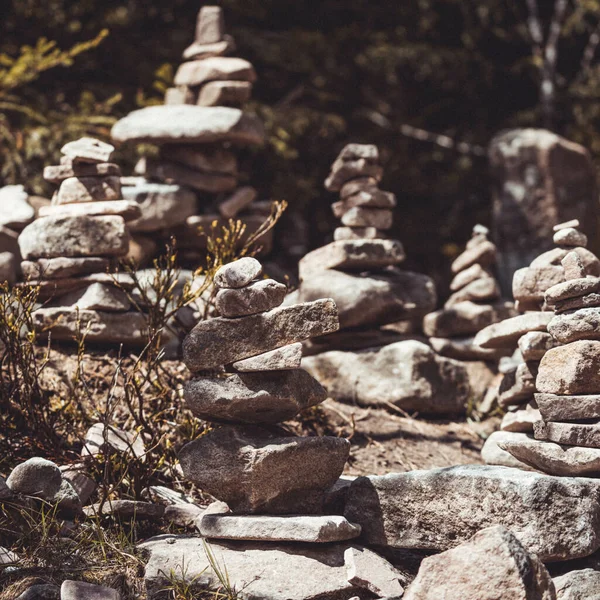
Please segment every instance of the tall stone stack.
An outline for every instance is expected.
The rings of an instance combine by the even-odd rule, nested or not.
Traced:
[[[575,220],[555,226],[553,240],[557,247],[540,255],[529,266],[517,271],[513,279],[513,292],[517,308],[522,314],[485,328],[475,337],[475,343],[484,348],[516,350],[512,362],[504,366],[504,376],[500,386],[498,398],[499,405],[507,411],[501,425],[501,433],[494,433],[484,448],[484,458],[492,464],[508,464],[515,467],[515,461],[504,453],[491,453],[489,448],[496,448],[496,443],[524,440],[526,435],[533,432],[534,423],[541,418],[534,396],[539,365],[546,352],[556,346],[556,342],[548,332],[547,327],[553,316],[551,310],[545,302],[545,294],[548,289],[566,281],[561,261],[573,251],[581,260],[586,274],[596,276],[600,271],[600,260],[586,248],[587,238],[578,228],[580,223]]]
[[[402,595],[399,573],[383,558],[353,542],[362,530],[334,510],[326,500],[340,476],[349,454],[350,441],[335,437],[296,437],[279,424],[327,398],[326,390],[300,366],[302,340],[335,331],[339,326],[335,303],[329,299],[281,307],[287,288],[271,279],[260,279],[262,267],[254,258],[244,258],[223,267],[215,274],[216,306],[221,316],[198,324],[184,341],[183,358],[194,377],[183,387],[186,404],[197,417],[209,421],[215,428],[182,448],[179,457],[185,478],[222,502],[218,507],[210,507],[196,523],[201,536],[160,536],[141,545],[151,553],[145,572],[149,596],[164,588],[169,573],[182,574],[199,591],[218,584],[215,564],[206,548],[228,567],[232,585],[249,597],[300,600],[308,598],[366,598]]]
[[[59,185],[50,205],[39,208],[39,217],[23,230],[18,240],[22,257],[21,269],[26,280],[22,285],[34,285],[39,287],[41,300],[45,305],[33,312],[34,324],[37,330],[50,332],[54,340],[72,341],[79,330],[86,335],[87,342],[141,344],[146,343],[144,315],[132,309],[126,290],[134,287],[131,276],[109,272],[115,270],[118,260],[128,253],[129,237],[126,222],[141,216],[137,203],[121,199],[120,168],[110,161],[114,148],[109,144],[90,138],[82,138],[64,145],[60,165],[46,167],[43,174],[46,180]]]
[[[256,74],[252,65],[244,59],[229,56],[235,49],[234,39],[226,34],[222,9],[216,6],[205,6],[199,11],[195,40],[183,53],[184,61],[176,72],[173,87],[167,90],[164,105],[147,107],[133,112],[113,126],[112,137],[117,142],[145,142],[159,145],[158,158],[142,158],[136,167],[136,174],[142,178],[125,178],[124,196],[137,200],[143,207],[142,219],[132,224],[132,229],[145,240],[159,228],[165,237],[175,234],[180,252],[192,261],[200,259],[206,240],[199,230],[203,227],[208,229],[214,221],[223,225],[230,219],[238,216],[246,223],[248,233],[255,230],[269,213],[269,205],[261,202],[254,203],[258,193],[253,187],[239,184],[242,178],[235,149],[263,144],[264,127],[256,116],[243,111],[243,106],[250,98]],[[270,239],[262,238],[263,247],[270,245]]]
[[[495,244],[488,239],[489,230],[481,225],[476,225],[464,252],[457,257],[451,267],[454,277],[450,285],[451,294],[442,309],[424,316],[423,329],[435,351],[442,355],[461,360],[473,360],[496,361],[507,353],[507,349],[483,349],[473,343],[474,336],[482,329],[492,324],[517,315],[513,302],[501,300],[501,290],[493,272],[496,261],[497,250]]]
[[[536,381],[537,392],[535,396],[541,417],[534,425],[534,440],[528,439],[503,442],[501,447],[519,460],[535,468],[553,475],[566,476],[600,476],[600,278],[587,276],[585,266],[576,251],[568,253],[562,260],[566,280],[549,288],[545,295],[546,304],[554,309],[554,315],[548,325],[548,331],[556,345],[545,354],[540,363]]]
[[[435,284],[428,276],[399,269],[406,256],[401,241],[386,238],[385,233],[391,226],[396,199],[393,193],[379,190],[383,172],[377,147],[372,145],[349,144],[340,152],[324,185],[330,191],[338,192],[340,199],[331,206],[342,223],[334,232],[334,241],[307,254],[299,263],[300,287],[286,302],[311,301],[324,297],[333,298],[339,310],[340,332],[310,340],[305,346],[303,366],[325,386],[334,398],[367,406],[394,406],[423,414],[454,414],[462,412],[470,392],[468,377],[464,365],[435,353],[421,334],[422,318],[436,306]]]

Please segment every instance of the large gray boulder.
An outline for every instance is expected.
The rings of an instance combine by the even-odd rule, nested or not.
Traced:
[[[180,461],[185,477],[219,500],[226,502],[233,512],[241,513],[284,514],[312,514],[321,512],[325,493],[337,480],[341,474],[349,454],[350,443],[347,439],[332,437],[296,437],[251,426],[241,427],[223,426],[184,446],[179,455]]]
[[[202,538],[190,536],[161,535],[141,543],[138,547],[150,554],[145,570],[145,581],[149,599],[161,598],[172,577],[186,581],[196,593],[221,588],[221,582],[215,569],[227,572],[230,586],[236,590],[239,600],[346,600],[353,597],[363,600],[371,600],[374,596],[369,585],[371,579],[378,583],[382,572],[388,574],[386,590],[395,589],[398,597],[403,591],[398,581],[392,582],[391,577],[397,574],[392,565],[383,558],[361,546],[338,543],[322,545],[310,545],[267,542],[207,542]],[[356,555],[369,555],[369,572],[365,574],[356,568]],[[346,553],[350,549],[354,549],[356,553]]]
[[[600,483],[590,479],[553,477],[541,474],[503,467],[469,465],[437,469],[357,478],[348,490],[345,512],[346,519],[362,526],[362,541],[370,546],[441,551],[449,549],[467,540],[480,529],[494,525],[503,525],[510,528],[528,552],[536,553],[543,561],[560,561],[588,556],[600,548]]]
[[[302,359],[302,364],[318,381],[328,389],[330,395],[338,400],[356,403],[362,406],[383,406],[393,404],[407,411],[417,411],[421,414],[437,415],[444,414],[458,414],[463,413],[471,392],[467,370],[463,363],[437,355],[431,348],[422,342],[408,340],[390,344],[379,349],[354,352],[332,351]]]
[[[404,600],[511,600],[556,600],[554,585],[548,572],[537,556],[529,554],[512,532],[501,526],[494,526],[479,531],[471,539],[455,548],[427,558],[422,562],[417,576],[404,595]]]
[[[516,129],[502,133],[492,140],[489,150],[494,200],[493,217],[494,238],[498,247],[501,282],[505,291],[509,291],[513,273],[518,269],[526,266],[542,252],[552,247],[553,225],[578,218],[590,240],[595,239],[594,225],[598,217],[598,196],[595,169],[588,151],[583,147],[546,130],[538,129]]]
[[[555,587],[557,600],[600,600],[600,571],[590,568],[570,572],[554,578],[553,581]]]
[[[365,276],[334,270],[329,270],[312,275],[303,281],[298,291],[297,301],[304,302],[330,297],[335,300],[339,315],[340,327],[344,328],[384,324],[414,318],[420,318],[435,308],[437,299],[434,282],[428,277],[421,274],[393,269],[389,269]]]

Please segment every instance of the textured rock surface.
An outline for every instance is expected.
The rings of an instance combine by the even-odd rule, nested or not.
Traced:
[[[350,444],[346,439],[330,437],[280,437],[261,428],[249,426],[245,428],[225,426],[185,445],[179,455],[185,477],[196,484],[206,492],[225,502],[233,511],[243,513],[284,514],[313,514],[321,511],[325,491],[334,484],[341,474],[349,453]]]
[[[396,270],[382,271],[367,277],[333,270],[313,275],[301,284],[298,297],[301,302],[313,301],[325,297],[330,297],[335,301],[339,314],[340,328],[344,328],[391,323],[402,320],[422,317],[434,308],[437,299],[434,282],[427,276],[412,272]]]
[[[325,543],[348,540],[357,537],[360,533],[360,527],[349,523],[343,516],[303,516],[225,515],[215,515],[207,514],[200,519],[198,527],[201,535],[208,538],[225,539],[234,539],[256,541],[291,541],[313,543]]]
[[[600,278],[582,278],[578,279],[572,279],[556,285],[548,289],[545,294],[546,301],[549,305],[553,305],[558,302],[572,298],[600,292]]]
[[[410,340],[391,344],[377,350],[354,352],[332,351],[303,359],[303,366],[328,389],[330,395],[338,400],[356,403],[363,406],[379,406],[391,403],[407,411],[416,411],[423,414],[461,414],[471,391],[466,370],[462,363],[436,355],[431,348],[420,342]]]
[[[267,279],[252,283],[240,289],[221,289],[217,294],[215,300],[215,305],[220,315],[229,318],[247,316],[271,310],[282,304],[288,291],[286,286],[271,279]]]
[[[16,229],[20,229],[24,227],[34,219],[35,215],[35,211],[28,201],[28,195],[23,185],[9,185],[0,188],[0,226]]]
[[[600,547],[600,505],[598,501],[599,484],[589,479],[559,478],[502,467],[478,466],[460,466],[440,469],[359,478],[350,485],[345,512],[345,518],[362,526],[361,539],[370,545],[440,551],[451,548],[468,539],[482,528],[497,524],[510,527],[527,551],[535,553],[544,561],[566,560],[590,555]]]
[[[264,140],[263,124],[256,116],[247,114],[236,108],[220,107],[203,107],[187,105],[162,105],[147,107],[134,111],[116,123],[112,128],[111,135],[117,142],[141,142],[160,143],[164,142],[195,143],[230,142],[238,144],[262,144]]]
[[[61,600],[120,600],[121,596],[116,590],[103,586],[88,583],[80,581],[73,581],[65,580],[61,586]]]
[[[514,274],[512,285],[513,297],[517,300],[524,302],[530,301],[543,303],[544,295],[547,289],[557,284],[564,282],[565,278],[563,267],[559,265],[549,265],[537,267],[530,266],[519,270]]]
[[[175,75],[174,82],[176,86],[184,85],[191,86],[197,86],[209,81],[222,80],[239,80],[252,82],[256,80],[256,74],[251,64],[247,61],[243,59],[234,57],[209,57],[205,59],[185,62],[180,65]]]
[[[555,587],[557,600],[600,600],[600,571],[589,568],[570,572],[564,575],[554,578],[553,581]]]
[[[238,421],[246,423],[274,423],[290,419],[303,409],[323,402],[327,396],[326,390],[305,371],[299,369],[295,370],[269,373],[241,373],[224,377],[206,377],[193,379],[187,382],[184,386],[186,402],[194,414],[200,418],[218,421]]]
[[[114,146],[96,139],[88,137],[83,137],[67,143],[61,149],[61,153],[70,160],[75,162],[92,163],[100,163],[109,161],[114,151]]]
[[[132,455],[139,459],[143,459],[145,452],[145,448],[143,440],[139,434],[126,432],[111,426],[106,427],[103,423],[96,423],[86,433],[84,446],[82,450],[82,456],[92,456],[104,451],[107,448],[128,455]]]
[[[563,395],[594,394],[600,394],[600,341],[577,341],[566,346],[562,346],[549,350],[541,360],[536,381],[538,392]]]
[[[404,600],[499,600],[556,600],[554,585],[548,572],[537,556],[529,554],[510,530],[499,525],[481,530],[470,539],[457,547],[434,556],[425,558],[421,565],[417,576],[404,596]]]
[[[192,330],[183,342],[183,360],[192,372],[211,369],[260,354],[276,348],[316,336],[334,332],[339,328],[337,312],[335,304],[330,298],[291,306],[276,308],[268,312],[236,319],[217,318],[201,322]]]
[[[580,340],[589,340],[600,339],[600,308],[583,308],[570,313],[557,315],[552,319],[548,325],[548,331],[561,345]]]
[[[287,370],[300,368],[302,357],[302,342],[296,343],[281,347],[263,354],[239,361],[232,364],[233,369],[240,372],[258,372]]]
[[[585,424],[577,423],[570,423],[548,422],[538,421],[534,426],[534,434],[536,439],[574,446],[596,448],[600,448],[600,424],[596,423]]]
[[[538,409],[530,403],[518,410],[506,412],[501,424],[501,431],[520,432],[532,432],[534,423],[541,420],[541,415]]]
[[[304,546],[296,544],[288,544],[249,542],[210,542],[209,548],[212,554],[217,557],[219,565],[226,565],[231,586],[240,592],[240,600],[303,600],[344,599],[355,597],[365,600],[373,599],[373,594],[362,587],[349,583],[344,554],[349,546],[345,544],[333,544],[325,546]],[[146,566],[145,575],[146,583],[150,598],[169,584],[169,572],[180,573],[184,564],[188,580],[193,581],[195,590],[215,589],[220,583],[204,548],[203,540],[196,537],[164,535],[145,541],[140,548],[150,551],[150,559]],[[379,556],[381,568],[392,569],[391,565]],[[361,550],[361,546],[352,546]]]
[[[117,312],[130,310],[131,304],[125,292],[114,286],[98,283],[93,283],[84,289],[64,296],[57,301],[59,305],[64,307],[75,306],[82,310],[115,311]]]
[[[399,598],[404,593],[400,581],[401,575],[395,568],[381,560],[381,557],[368,549],[352,546],[345,551],[344,558],[347,570],[347,577],[349,582],[361,588],[366,589],[379,597]]]
[[[508,452],[504,447],[505,443],[529,441],[534,441],[525,433],[518,433],[506,431],[494,431],[485,442],[480,455],[486,464],[491,465],[509,467],[530,470],[534,470],[530,466]]]
[[[107,177],[74,177],[64,180],[61,184],[57,192],[56,199],[53,203],[59,205],[82,202],[82,203],[98,201],[114,201],[121,198],[121,188],[119,176],[109,176]]]
[[[589,419],[600,419],[600,395],[583,395],[559,396],[552,394],[536,394],[535,398],[542,417],[544,421],[573,421]]]
[[[71,217],[56,216],[39,218],[25,228],[19,237],[19,245],[23,259],[94,256],[121,256],[127,253],[128,245],[128,238],[125,222],[122,217],[114,216],[91,217],[87,216]]]
[[[253,280],[261,275],[262,271],[262,266],[259,261],[251,257],[245,257],[224,265],[217,270],[214,277],[214,281],[215,285],[221,288],[228,288],[237,289],[249,285]]]
[[[112,201],[94,201],[78,203],[47,206],[41,207],[38,212],[40,217],[51,216],[108,216],[106,215],[120,216],[127,222],[138,218],[141,214],[141,210],[138,204],[134,202],[125,200],[116,200]]]
[[[5,483],[13,493],[17,493],[34,496],[39,496],[49,500],[54,497],[60,489],[62,478],[61,472],[56,464],[43,458],[34,457],[16,466],[11,472]]]
[[[544,442],[528,439],[508,440],[498,443],[500,447],[518,460],[550,475],[570,477],[578,476],[583,477],[600,476],[600,449],[560,445],[552,442]]]
[[[525,334],[531,331],[546,331],[547,325],[553,317],[553,313],[547,312],[529,312],[491,325],[480,331],[475,338],[475,343],[484,348],[516,347],[520,338]]]
[[[32,279],[61,279],[96,273],[102,273],[108,270],[110,263],[108,259],[96,257],[70,258],[61,257],[47,259],[40,259],[36,261],[22,261],[21,267],[24,277]]]
[[[558,345],[549,333],[538,331],[534,331],[526,334],[519,339],[518,346],[524,361],[539,361],[548,350]]]

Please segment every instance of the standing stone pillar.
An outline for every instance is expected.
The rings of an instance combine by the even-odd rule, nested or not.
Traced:
[[[499,252],[499,278],[504,293],[509,292],[513,274],[517,270],[528,265],[536,256],[552,247],[553,224],[578,219],[582,224],[583,232],[588,235],[593,251],[599,210],[597,184],[593,165],[588,151],[578,144],[569,141],[549,131],[538,129],[516,129],[500,134],[491,141],[489,152],[492,180],[493,206],[493,231]]]

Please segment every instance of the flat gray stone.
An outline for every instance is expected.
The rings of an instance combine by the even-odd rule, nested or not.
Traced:
[[[579,219],[573,219],[568,221],[560,223],[554,226],[553,229],[554,232],[557,232],[563,229],[570,228],[579,228],[581,225]]]
[[[378,325],[422,317],[434,308],[437,299],[434,282],[428,277],[414,272],[389,269],[383,272],[368,275],[347,273],[336,270],[322,271],[303,281],[299,291],[298,299],[303,302],[312,301],[326,297],[332,298],[337,306],[341,328],[358,327]]]
[[[556,600],[552,580],[544,565],[537,556],[529,554],[512,531],[502,526],[492,526],[484,529],[475,534],[471,539],[454,548],[437,555],[425,558],[421,564],[417,576],[404,595],[404,600],[498,600]]]
[[[9,489],[14,493],[22,494],[32,496],[38,496],[47,499],[51,499],[56,495],[60,488],[62,480],[62,476],[58,466],[54,463],[48,460],[38,457],[34,457],[16,466],[11,472],[6,482]]]
[[[492,276],[490,272],[477,263],[476,263],[455,275],[450,285],[450,289],[453,293],[457,291],[476,280]]]
[[[428,341],[437,354],[453,359],[469,361],[473,360],[488,361],[497,361],[508,353],[505,349],[484,349],[474,344],[474,337],[462,338],[446,338],[430,337]]]
[[[388,406],[392,404],[406,411],[417,411],[420,415],[462,414],[471,392],[468,374],[464,364],[438,355],[428,346],[418,341],[408,340],[387,345],[381,348],[355,352],[343,351],[332,351],[304,358],[301,364],[327,388],[330,396],[340,401],[366,406]]]
[[[495,244],[486,239],[480,243],[467,249],[455,259],[451,266],[451,271],[455,274],[465,270],[475,264],[479,264],[483,267],[489,266],[495,262],[497,252]]]
[[[233,218],[241,211],[250,205],[256,198],[258,193],[255,188],[248,186],[240,187],[232,194],[220,203],[218,209],[221,216],[228,219]]]
[[[343,541],[355,538],[360,535],[360,527],[349,523],[343,516],[308,516],[286,515],[280,516],[248,515],[213,515],[209,514],[202,517],[199,521],[198,528],[201,535],[207,538],[237,540],[322,543]]]
[[[238,289],[249,285],[251,282],[262,274],[262,266],[259,261],[251,257],[245,257],[231,262],[220,267],[215,274],[214,279],[215,285],[221,288],[232,289]]]
[[[161,520],[165,514],[165,506],[155,503],[122,499],[111,500],[109,499],[101,505],[97,504],[85,508],[84,511],[88,516],[93,518],[102,515],[118,519],[149,520]]]
[[[505,431],[495,431],[488,437],[483,446],[481,453],[481,457],[487,465],[493,465],[528,470],[534,470],[534,467],[520,460],[504,449],[506,443],[516,443],[526,441],[533,441],[531,437],[524,433]]]
[[[396,207],[397,203],[396,197],[393,193],[383,191],[377,188],[360,191],[337,202],[332,205],[333,214],[339,219],[351,209],[357,207],[379,209],[392,209]]]
[[[160,147],[160,157],[167,161],[172,161],[195,170],[207,173],[224,174],[238,178],[238,162],[235,153],[229,149],[218,147],[198,145],[182,144],[166,144]]]
[[[246,542],[208,542],[208,548],[202,537],[163,535],[144,542],[139,547],[150,552],[150,558],[145,571],[145,580],[149,597],[154,597],[169,584],[169,574],[174,573],[180,578],[185,564],[186,581],[192,582],[192,589],[197,594],[207,590],[214,590],[221,585],[207,554],[207,550],[217,558],[218,568],[226,567],[231,587],[239,591],[239,600],[322,600],[326,598],[350,598],[355,595],[363,599],[372,598],[373,594],[361,587],[349,583],[344,555],[349,545],[342,543],[308,546],[290,543]],[[392,568],[386,560],[380,557],[377,569]]]
[[[240,107],[250,100],[253,86],[251,81],[237,81],[230,80],[226,81],[210,81],[203,84],[200,91],[197,103],[200,106],[225,106]],[[196,72],[191,75],[196,75]]]
[[[547,312],[530,312],[504,320],[501,322],[490,325],[479,332],[475,338],[475,343],[484,348],[516,347],[520,338],[525,334],[531,331],[546,331],[547,325],[553,317],[553,313]]]
[[[96,343],[120,343],[137,346],[145,345],[148,341],[146,317],[137,311],[121,312],[112,312],[76,309],[68,307],[49,307],[37,309],[33,314],[33,325],[38,334],[50,332],[53,340],[60,341],[75,342],[78,331],[82,330],[86,332],[86,341]]]
[[[600,294],[594,293],[557,302],[554,306],[555,314],[560,314],[566,312],[583,308],[600,307]]]
[[[491,302],[499,299],[501,295],[499,284],[493,277],[486,277],[473,281],[451,295],[444,305],[446,309],[451,307],[461,302],[471,301],[476,303]]]
[[[87,471],[86,464],[79,464],[69,465],[60,467],[63,481],[68,481],[77,494],[82,504],[88,503],[87,502],[97,488],[96,482],[87,475]]]
[[[565,256],[561,262],[565,275],[565,280],[581,279],[586,277],[586,271],[583,263],[576,252],[572,251]]]
[[[144,443],[140,434],[123,431],[113,426],[106,426],[102,423],[95,423],[87,432],[84,439],[84,445],[81,453],[82,457],[98,455],[108,449],[128,455],[142,460],[146,452]]]
[[[323,402],[327,397],[327,392],[315,379],[302,369],[270,373],[242,373],[218,377],[193,378],[184,384],[184,395],[188,406],[198,418],[215,421],[248,423],[252,424],[281,422],[292,418],[300,411]]]
[[[38,213],[40,217],[55,216],[79,216],[83,215],[92,216],[102,216],[109,215],[120,216],[127,222],[137,219],[142,215],[140,206],[135,202],[124,200],[115,200],[113,201],[100,201],[44,206],[40,208]]]
[[[232,364],[233,369],[240,372],[252,372],[275,371],[296,369],[300,368],[302,357],[302,342],[297,343],[284,346],[257,356],[238,361]]]
[[[115,590],[107,587],[80,581],[75,581],[65,580],[61,586],[61,600],[121,600],[120,594]]]
[[[344,226],[355,227],[374,227],[380,230],[386,230],[391,228],[393,223],[393,211],[386,209],[372,208],[368,208],[360,206],[356,206],[348,209],[341,218],[341,222]]]
[[[338,160],[347,161],[362,159],[365,159],[374,162],[379,162],[379,151],[376,145],[372,144],[366,144],[350,143],[343,148],[338,156]]]
[[[362,525],[361,539],[370,546],[441,551],[457,546],[483,528],[495,525],[509,526],[526,550],[536,554],[543,561],[559,561],[588,556],[600,547],[600,529],[596,526],[600,518],[600,505],[598,501],[599,484],[589,479],[555,477],[503,467],[468,465],[423,471],[415,471],[380,476],[360,477],[350,485],[344,515],[349,521]]]
[[[529,439],[524,440],[508,440],[499,442],[499,446],[518,460],[538,470],[554,476],[569,477],[593,477],[600,476],[600,448],[587,448],[574,446],[560,445],[556,443]]]
[[[111,263],[108,259],[97,257],[90,257],[74,258],[59,257],[47,259],[39,259],[35,261],[22,261],[21,268],[24,277],[30,279],[46,279],[46,280],[70,278],[95,273],[105,273],[108,269]]]
[[[584,296],[591,293],[596,293],[600,292],[600,278],[592,277],[586,278],[572,279],[556,285],[548,289],[545,294],[545,299],[548,305],[553,305],[557,302],[575,297]]]
[[[594,569],[588,568],[589,569],[576,570],[554,578],[553,581],[555,587],[557,600],[600,600],[600,572]]]
[[[536,381],[537,391],[544,393],[563,395],[587,395],[600,394],[600,341],[577,341],[564,346],[560,346],[548,351],[541,360]]]
[[[244,145],[262,144],[264,140],[264,130],[262,122],[254,115],[243,113],[240,109],[225,107],[203,107],[188,105],[172,105],[168,106],[150,106],[134,111],[116,123],[112,128],[111,135],[117,142],[146,142],[159,144],[164,142],[191,143],[209,143],[228,142]]]
[[[299,262],[299,278],[303,281],[317,274],[327,270],[336,269],[341,271],[346,270],[366,270],[401,264],[405,258],[405,254],[402,244],[396,240],[372,239],[360,239],[358,240],[345,240],[332,242],[305,255]]]
[[[600,419],[600,395],[574,395],[562,396],[544,393],[535,394],[535,399],[540,411],[543,421],[574,421],[592,419]]]
[[[142,178],[135,178],[135,185],[122,185],[122,192],[123,198],[138,203],[141,210],[141,216],[135,220],[128,223],[129,230],[133,232],[152,232],[173,227],[185,223],[186,219],[197,212],[197,203],[196,194],[191,190],[176,184],[149,183]]]
[[[546,290],[565,281],[564,270],[560,264],[554,265],[535,267],[527,267],[517,270],[514,275],[512,283],[512,287],[513,297],[520,302],[525,303],[543,303]]]
[[[151,180],[156,180],[168,184],[179,184],[201,192],[207,192],[213,194],[232,191],[237,186],[237,179],[232,175],[220,173],[207,173],[160,158],[141,158],[136,165],[135,172]]]
[[[61,153],[67,158],[74,162],[95,163],[104,163],[109,162],[114,150],[114,146],[96,139],[88,137],[83,137],[79,139],[65,144],[61,149]]]
[[[559,345],[553,337],[548,333],[541,331],[528,332],[520,338],[518,342],[518,346],[524,361],[539,361],[547,351]]]
[[[423,320],[423,329],[426,335],[433,337],[452,337],[470,335],[474,335],[487,326],[518,315],[512,302],[499,302],[488,304],[480,304],[465,301],[456,304],[449,308],[433,312],[426,315]]]
[[[256,74],[251,64],[247,61],[241,58],[217,56],[218,57],[209,57],[198,60],[188,61],[181,64],[176,73],[174,79],[174,85],[179,86],[185,85],[190,87],[199,86],[209,81],[222,80],[244,81],[251,82],[256,81]]]
[[[557,246],[580,247],[586,247],[588,242],[587,236],[583,233],[574,228],[565,228],[556,232],[553,237],[553,241]]]
[[[220,56],[229,54],[236,50],[236,46],[232,37],[226,34],[223,40],[217,42],[204,44],[202,43],[194,42],[183,51],[182,58],[185,60],[190,60],[212,56]]]
[[[113,201],[121,198],[121,191],[120,178],[116,176],[109,176],[105,177],[73,177],[62,181],[53,204],[58,205],[83,202],[106,201]]]
[[[378,597],[390,597],[397,598],[401,597],[404,591],[400,581],[403,577],[392,565],[381,560],[380,556],[365,548],[359,548],[352,546],[345,551],[344,558],[347,570],[347,577],[349,582],[374,594]]]
[[[201,322],[193,328],[183,342],[183,359],[187,367],[193,372],[212,369],[263,353],[285,345],[333,332],[339,329],[337,310],[334,302],[330,298],[286,307],[278,307],[268,312],[235,319],[226,319],[221,317]]]
[[[21,230],[35,218],[35,211],[28,201],[29,195],[25,190],[23,185],[8,185],[0,188],[0,226]]]
[[[368,159],[361,158],[349,160],[343,160],[339,158],[333,163],[331,172],[324,184],[326,189],[333,192],[338,191],[349,181],[354,179],[367,177],[375,179],[377,181],[381,181],[383,174],[383,168],[379,165]]]
[[[533,396],[536,390],[537,363],[520,363],[515,370],[505,374],[502,380],[499,391],[498,402],[500,406],[505,407],[515,404],[519,404]]]
[[[587,424],[537,421],[534,426],[534,436],[536,440],[550,441],[559,444],[600,449],[600,423]]]
[[[541,415],[538,408],[530,402],[517,410],[507,412],[504,416],[501,425],[501,431],[528,433],[533,432],[533,427],[534,423],[541,420]]]
[[[116,216],[82,216],[74,217],[55,216],[39,218],[25,228],[19,237],[19,244],[22,256],[26,260],[42,258],[99,256],[122,256],[127,253],[128,245],[128,234],[123,218]]]
[[[346,227],[337,227],[334,231],[334,242],[343,241],[369,239],[375,239],[381,236],[375,227],[360,227],[356,228]]]
[[[96,177],[121,176],[121,169],[117,164],[111,163],[77,163],[71,161],[66,164],[45,167],[43,173],[43,178],[47,181],[52,183],[59,184],[64,180],[74,177]]]
[[[568,344],[575,341],[582,340],[600,340],[600,308],[583,308],[569,313],[557,315],[552,319],[548,325],[548,331],[560,344]]]
[[[322,511],[325,491],[332,486],[341,474],[349,454],[350,444],[347,439],[332,437],[280,437],[265,429],[249,426],[243,427],[223,426],[184,446],[179,455],[184,476],[207,493],[224,502],[236,513],[283,514],[317,514]]]
[[[341,199],[344,199],[363,191],[375,193],[379,190],[378,185],[378,181],[372,177],[363,177],[359,178],[353,179],[343,184],[339,194]]]
[[[131,303],[125,292],[114,286],[98,283],[92,283],[88,287],[64,296],[57,300],[57,306],[77,307],[82,310],[93,310],[115,312],[123,312],[131,309]]]
[[[287,295],[287,286],[270,279],[264,279],[247,285],[239,289],[224,288],[219,290],[215,299],[215,306],[219,314],[223,317],[232,318],[252,315],[269,311],[281,305]]]

